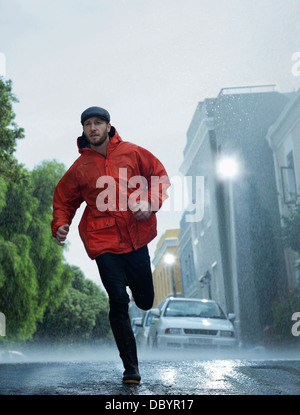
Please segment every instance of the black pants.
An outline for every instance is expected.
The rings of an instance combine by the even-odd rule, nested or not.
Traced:
[[[128,305],[130,300],[126,290],[126,286],[130,287],[135,302],[138,307],[144,310],[148,310],[152,307],[154,298],[154,293],[150,259],[147,245],[137,250],[122,254],[105,253],[97,257],[96,260],[102,282],[108,294],[110,306],[109,318],[111,322],[114,321],[126,320],[129,318],[128,309]]]

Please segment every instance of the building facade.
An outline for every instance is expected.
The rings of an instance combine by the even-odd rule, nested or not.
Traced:
[[[278,202],[281,218],[290,216],[290,207],[299,202],[300,186],[300,88],[293,98],[280,115],[274,124],[270,128],[266,138],[273,152],[273,157],[275,170],[278,195]],[[298,286],[300,277],[299,268],[300,259],[297,253],[288,248],[284,249],[287,270],[289,287],[294,287]],[[282,220],[282,227],[284,225]]]
[[[191,231],[191,227],[190,223],[186,221],[185,214],[180,222],[180,243],[178,249],[178,255],[181,273],[182,293],[182,297],[195,298],[199,298],[200,294],[198,287],[198,282],[195,270],[194,256],[193,251],[193,243]]]
[[[277,200],[277,192],[272,152],[266,141],[267,132],[289,101],[290,97],[279,93],[268,87],[262,91],[255,87],[238,89],[223,89],[216,98],[206,99],[198,104],[187,133],[187,140],[184,152],[184,159],[180,169],[184,176],[203,177],[201,189],[193,188],[190,193],[191,206],[197,209],[197,203],[203,200],[204,212],[200,219],[186,223],[187,211],[183,214],[179,239],[179,259],[182,270],[182,282],[183,292],[187,295],[210,298],[218,301],[225,311],[236,315],[235,323],[241,343],[257,343],[262,336],[263,330],[270,317],[270,307],[275,295],[285,282],[285,276],[283,250],[278,237],[280,230],[280,218]],[[223,158],[236,159],[238,171],[235,177],[225,178],[218,174],[218,167]],[[194,267],[189,265],[189,260],[193,261]],[[194,281],[186,281],[187,276]]]
[[[180,296],[182,295],[180,266],[178,256],[178,238],[180,230],[178,229],[168,229],[159,239],[152,263],[154,264],[153,279],[154,289],[155,295],[153,307],[155,307],[169,295]]]

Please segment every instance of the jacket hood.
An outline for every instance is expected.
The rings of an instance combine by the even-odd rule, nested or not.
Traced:
[[[79,152],[82,153],[84,149],[89,148],[91,148],[89,143],[84,133],[81,134],[83,135],[77,138],[77,144]],[[115,143],[122,141],[122,140],[117,131],[115,128],[116,127],[111,126],[111,129],[109,133],[109,140]]]

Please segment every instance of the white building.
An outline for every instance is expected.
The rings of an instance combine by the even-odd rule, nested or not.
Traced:
[[[280,94],[274,90],[274,85],[263,89],[254,87],[248,88],[224,88],[216,98],[209,98],[198,104],[187,133],[187,138],[181,172],[185,176],[204,176],[204,214],[201,220],[185,224],[186,211],[182,216],[178,250],[181,269],[183,295],[204,298],[211,298],[217,301],[227,313],[234,313],[236,317],[235,324],[242,343],[256,343],[262,340],[264,328],[268,325],[272,317],[271,306],[279,291],[286,282],[285,266],[283,249],[278,238],[280,231],[280,216],[277,201],[277,192],[272,150],[266,141],[266,136],[269,128],[277,119],[291,98],[288,94]],[[222,179],[217,173],[219,161],[225,157],[235,158],[240,168],[235,179]],[[189,196],[194,205],[198,197],[195,186]]]

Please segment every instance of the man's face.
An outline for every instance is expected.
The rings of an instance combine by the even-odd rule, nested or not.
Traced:
[[[108,141],[108,134],[110,130],[111,126],[110,124],[103,120],[97,117],[91,117],[84,122],[83,127],[84,134],[91,145],[96,147],[101,146],[107,139]]]

